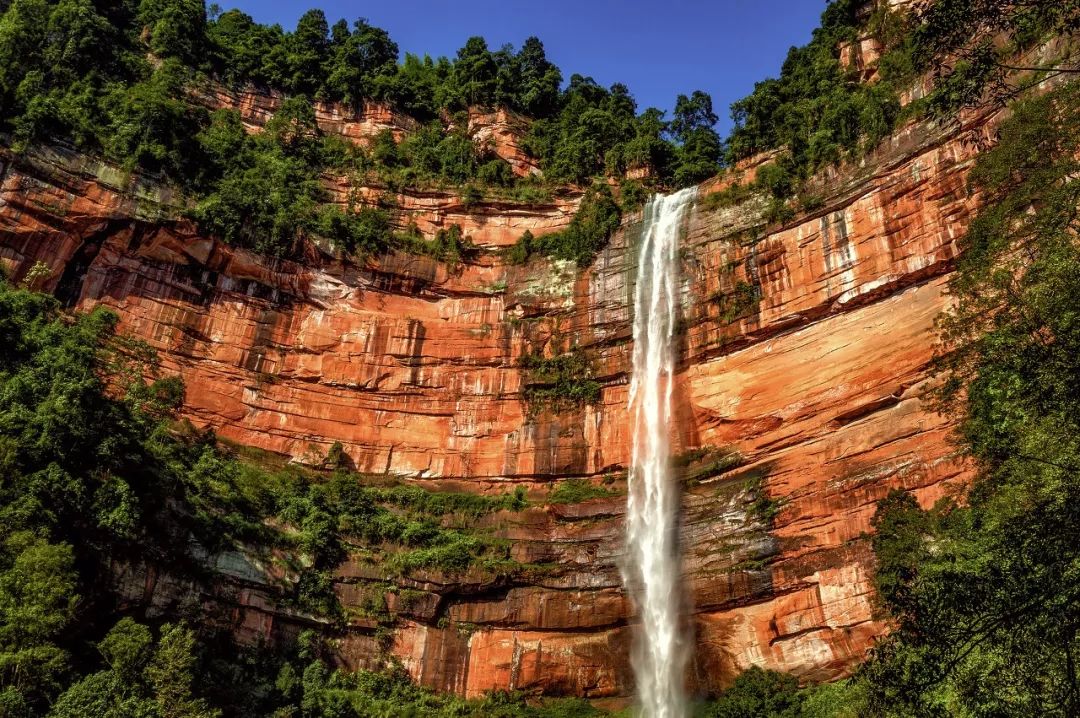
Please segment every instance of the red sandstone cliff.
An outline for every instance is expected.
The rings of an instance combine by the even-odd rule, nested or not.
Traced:
[[[93,160],[58,150],[42,150],[22,158],[0,157],[0,262],[15,281],[41,261],[51,270],[41,285],[80,309],[105,304],[121,315],[121,328],[148,341],[188,384],[186,416],[230,439],[297,458],[340,441],[360,471],[394,474],[434,486],[482,491],[523,483],[542,504],[546,486],[565,477],[598,477],[625,469],[630,453],[626,411],[636,222],[632,216],[589,270],[543,261],[507,268],[493,251],[454,269],[424,257],[391,254],[360,268],[314,252],[305,264],[265,259],[199,235],[186,222],[162,221],[175,200],[166,189]],[[760,234],[760,209],[754,203],[692,214],[683,251],[684,335],[677,395],[677,445],[738,451],[740,467],[708,472],[709,451],[688,469],[683,512],[684,569],[692,593],[696,684],[713,689],[755,663],[819,680],[844,674],[884,628],[873,617],[867,532],[875,501],[900,485],[930,503],[966,474],[948,441],[949,424],[924,404],[934,318],[948,302],[944,289],[960,237],[979,202],[966,191],[965,177],[998,118],[987,110],[953,126],[909,126],[860,164],[819,182],[822,208]],[[629,606],[619,580],[622,498],[489,516],[490,527],[513,542],[514,559],[557,566],[551,571],[500,583],[477,571],[464,576],[414,575],[397,581],[414,592],[407,606],[392,592],[387,597],[397,622],[388,648],[423,684],[472,696],[493,688],[539,689],[593,696],[625,695],[629,689]],[[566,226],[577,198],[557,198],[543,207],[502,202],[466,207],[451,193],[398,194],[402,215],[429,234],[454,222],[485,249],[509,245],[527,228],[537,235]],[[604,390],[599,405],[557,416],[528,416],[521,401],[520,355],[572,336],[595,355]],[[250,639],[290,635],[313,620],[278,605],[275,585],[287,579],[240,549],[211,559],[221,579],[205,598],[225,611],[238,635]],[[191,587],[155,567],[116,565],[117,582],[129,600],[161,607]],[[338,644],[342,661],[373,666],[385,650],[373,628],[357,618]],[[338,568],[338,592],[344,605],[357,605],[385,579],[351,561]],[[348,135],[355,123],[399,127],[389,114],[343,120],[322,107],[319,123]],[[270,100],[237,100],[256,119]],[[475,118],[497,138],[505,117]],[[762,494],[776,503],[772,521],[755,508]]]

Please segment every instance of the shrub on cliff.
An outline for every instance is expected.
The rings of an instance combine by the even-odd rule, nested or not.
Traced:
[[[586,479],[570,478],[559,482],[550,489],[547,499],[549,504],[574,504],[598,498],[604,498],[616,496],[618,492],[606,486],[597,485]]]
[[[522,234],[517,243],[506,250],[506,258],[509,264],[524,264],[533,254],[541,254],[555,259],[576,261],[581,268],[591,263],[597,254],[606,244],[610,237],[620,227],[622,211],[607,185],[595,185],[588,190],[581,201],[578,209],[566,230],[536,238],[528,231]]]
[[[545,357],[539,353],[525,354],[518,363],[525,377],[522,395],[529,408],[530,414],[545,410],[560,412],[579,409],[585,405],[597,403],[601,396],[601,385],[594,380],[591,362],[582,349],[575,349],[567,353],[551,357]]]
[[[720,698],[704,712],[705,718],[797,718],[800,701],[798,681],[792,676],[774,671],[767,671],[754,666],[739,675],[732,686],[723,692]]]
[[[314,228],[323,194],[316,157],[320,142],[312,108],[305,98],[297,97],[284,104],[264,132],[253,136],[236,136],[238,120],[233,112],[216,113],[213,124],[203,136],[206,152],[218,150],[217,142],[236,150],[233,156],[219,156],[220,178],[192,212],[204,230],[227,241],[275,256],[291,254],[302,232]]]

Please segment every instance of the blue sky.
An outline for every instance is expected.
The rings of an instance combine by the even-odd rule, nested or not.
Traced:
[[[223,8],[238,7],[264,23],[276,22],[291,30],[300,14],[312,7],[322,7],[331,23],[342,17],[351,21],[360,16],[387,30],[405,53],[453,56],[470,35],[483,35],[494,49],[508,42],[518,47],[531,34],[542,39],[549,57],[562,69],[566,79],[573,73],[589,75],[605,86],[619,81],[629,86],[641,109],[652,105],[669,111],[677,94],[701,89],[711,93],[723,135],[729,127],[728,106],[751,91],[755,82],[777,74],[789,47],[806,43],[825,5],[825,0],[559,0],[379,0],[375,3],[340,0],[217,0]]]

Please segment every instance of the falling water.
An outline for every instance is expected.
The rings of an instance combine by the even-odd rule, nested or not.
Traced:
[[[633,458],[627,506],[627,556],[623,568],[624,581],[636,600],[642,630],[636,641],[633,662],[643,718],[684,718],[686,707],[683,684],[687,655],[680,627],[682,600],[677,540],[678,491],[669,474],[669,428],[674,357],[673,339],[678,310],[678,240],[684,214],[695,198],[695,189],[689,189],[667,196],[654,196],[645,208],[635,299],[633,373],[629,398],[633,424]]]

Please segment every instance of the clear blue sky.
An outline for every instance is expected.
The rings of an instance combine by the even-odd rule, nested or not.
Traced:
[[[712,94],[722,135],[729,129],[728,105],[750,92],[755,82],[777,74],[789,47],[806,43],[825,5],[825,0],[531,0],[379,0],[372,2],[341,0],[217,0],[224,9],[238,7],[263,23],[278,23],[291,30],[300,14],[313,7],[323,8],[329,20],[365,18],[388,31],[404,53],[453,56],[470,35],[483,35],[493,49],[510,42],[517,48],[531,34],[542,39],[550,59],[562,69],[566,80],[573,73],[591,76],[606,87],[615,82],[627,84],[642,109],[651,105],[670,111],[676,95],[702,89]]]

